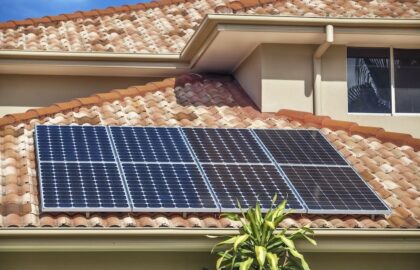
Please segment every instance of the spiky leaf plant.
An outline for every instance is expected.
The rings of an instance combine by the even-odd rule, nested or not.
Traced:
[[[270,210],[265,214],[262,213],[261,205],[258,202],[255,208],[250,208],[245,212],[239,204],[241,215],[233,214],[222,215],[232,220],[241,221],[242,225],[239,235],[231,237],[215,245],[212,252],[217,250],[218,258],[216,265],[217,270],[227,269],[232,270],[246,270],[250,269],[267,270],[296,270],[301,269],[306,270],[310,269],[302,254],[298,252],[294,244],[294,240],[304,238],[314,245],[316,245],[313,235],[313,231],[307,226],[297,230],[288,232],[286,228],[277,231],[279,223],[284,220],[289,213],[285,211],[286,200],[276,206],[277,196],[274,196]]]

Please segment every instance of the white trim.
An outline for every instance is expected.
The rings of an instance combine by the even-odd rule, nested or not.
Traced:
[[[394,63],[394,49],[391,45],[389,48],[390,52],[390,59],[389,57],[390,65],[390,82],[391,100],[391,111],[392,115],[395,115],[395,82]]]
[[[392,113],[375,113],[359,112],[361,113],[357,112],[347,112],[348,115],[352,115],[359,116],[357,115],[364,116],[392,116]]]
[[[420,117],[420,113],[399,113],[397,112],[393,115],[396,116],[403,116],[416,117]]]

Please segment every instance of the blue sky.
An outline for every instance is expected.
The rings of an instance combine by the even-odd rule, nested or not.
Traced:
[[[40,17],[48,15],[57,15],[63,13],[69,13],[80,10],[89,10],[99,8],[105,8],[109,6],[115,6],[127,4],[133,4],[141,2],[149,2],[144,0],[0,0],[0,20],[1,22],[9,20],[19,20],[31,17]]]

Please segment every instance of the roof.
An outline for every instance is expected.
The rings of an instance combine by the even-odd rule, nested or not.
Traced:
[[[160,54],[180,53],[207,14],[231,14],[254,15],[291,16],[342,18],[382,18],[415,19],[420,18],[420,0],[407,0],[403,1],[389,0],[295,0],[291,1],[277,0],[179,0],[164,0],[157,2],[142,3],[89,11],[80,11],[69,14],[65,14],[0,23],[0,50],[54,51],[85,52],[106,52]]]
[[[189,214],[185,217],[179,214],[127,213],[96,213],[87,217],[83,214],[49,213],[40,213],[36,164],[34,149],[33,132],[35,124],[68,124],[107,125],[221,127],[280,128],[318,128],[345,157],[392,209],[392,213],[389,217],[377,216],[373,219],[369,216],[341,215],[294,215],[284,220],[281,225],[285,227],[298,227],[309,224],[315,228],[420,228],[420,140],[405,134],[386,132],[380,128],[359,126],[355,123],[333,120],[326,116],[314,116],[308,113],[285,110],[275,113],[262,113],[256,108],[237,82],[231,76],[187,74],[179,77],[124,89],[118,89],[33,110],[0,118],[0,227],[154,227],[215,228],[238,227],[238,223],[215,215],[203,214]]]

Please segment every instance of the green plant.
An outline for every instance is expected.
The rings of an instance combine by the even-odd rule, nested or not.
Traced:
[[[224,214],[223,216],[236,221],[241,221],[242,225],[239,235],[233,236],[215,245],[212,252],[217,249],[218,259],[216,265],[217,270],[223,269],[240,270],[256,269],[261,270],[293,270],[298,269],[309,270],[309,267],[302,254],[298,252],[293,241],[299,238],[303,238],[316,245],[313,235],[313,231],[309,227],[304,227],[294,231],[289,231],[285,228],[280,230],[277,230],[279,224],[291,211],[285,212],[286,200],[277,206],[275,206],[277,196],[274,196],[270,210],[265,214],[262,213],[261,205],[258,202],[255,208],[250,208],[245,212],[239,204],[242,215],[232,214]]]

